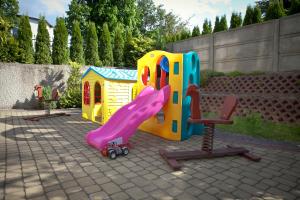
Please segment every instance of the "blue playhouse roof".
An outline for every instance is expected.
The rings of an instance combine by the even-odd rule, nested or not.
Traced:
[[[136,81],[137,79],[137,70],[118,69],[113,68],[99,67],[91,66],[82,76],[83,79],[91,70],[93,71],[104,78],[114,80],[127,80]]]

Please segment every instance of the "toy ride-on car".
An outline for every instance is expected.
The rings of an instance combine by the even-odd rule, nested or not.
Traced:
[[[121,144],[119,145],[115,143],[112,143],[110,144],[105,148],[101,151],[102,155],[110,158],[111,159],[116,159],[118,155],[124,155],[124,156],[128,154],[129,152],[129,147],[128,149],[127,145]]]

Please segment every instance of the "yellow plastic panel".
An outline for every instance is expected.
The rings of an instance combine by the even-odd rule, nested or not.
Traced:
[[[148,67],[150,71],[150,76],[149,80],[148,85],[155,87],[156,79],[156,66],[157,62],[161,56],[167,56],[169,63],[169,84],[171,87],[171,94],[167,103],[163,108],[164,117],[163,123],[161,120],[163,116],[154,116],[143,123],[139,128],[142,130],[170,140],[174,140],[181,141],[181,121],[182,103],[180,100],[182,96],[182,90],[183,58],[183,54],[174,54],[163,51],[151,51],[138,60],[138,79],[137,83],[138,93],[144,88],[146,87],[142,80],[142,75],[144,72],[144,68]],[[178,91],[178,100],[177,104],[173,104],[172,97],[174,91]],[[178,74],[174,74],[174,66],[175,62],[178,67]],[[172,129],[172,125],[176,125],[176,129]],[[176,130],[176,132],[172,131]],[[176,123],[172,122],[175,121]]]

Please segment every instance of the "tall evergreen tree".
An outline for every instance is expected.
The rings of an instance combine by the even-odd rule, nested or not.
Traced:
[[[18,61],[22,63],[34,63],[34,56],[32,40],[32,34],[31,27],[29,21],[29,17],[27,16],[21,16],[20,19],[20,23],[18,31],[17,38],[19,45],[19,56]]]
[[[208,34],[212,33],[212,28],[211,21],[208,21],[208,19],[205,19],[203,25],[202,35]]]
[[[278,0],[273,0],[269,2],[269,6],[267,10],[265,19],[267,20],[276,19],[281,18],[279,17],[285,16],[285,13],[282,2]]]
[[[69,58],[68,49],[68,34],[64,19],[62,18],[57,18],[56,21],[56,25],[54,29],[54,36],[52,48],[52,56],[53,64],[64,64],[68,63]]]
[[[192,33],[192,37],[198,36],[202,33],[200,33],[200,29],[199,26],[195,26],[193,29]]]
[[[253,23],[253,12],[254,12],[252,7],[249,5],[247,7],[245,16],[243,22],[243,26],[249,25]]]
[[[224,15],[221,17],[220,24],[220,31],[223,31],[228,30],[227,22],[226,15]]]
[[[127,29],[126,32],[126,38],[124,46],[124,55],[126,55],[133,50],[132,46],[133,40],[132,33],[130,29]],[[134,67],[133,62],[129,56],[124,56],[124,62],[126,67]]]
[[[83,55],[84,57],[83,48],[83,39],[81,34],[80,25],[78,21],[74,21],[73,23],[72,30],[71,42],[70,49],[70,59],[74,62],[81,64],[84,64],[84,60]]]
[[[114,43],[113,55],[114,61],[114,66],[124,66],[124,45],[123,32],[121,24],[118,24],[118,25],[115,30]]]
[[[100,65],[101,63],[99,59],[98,48],[98,38],[97,36],[95,24],[93,22],[89,22],[86,35],[85,41],[86,45],[85,52],[85,63],[89,65]]]
[[[45,17],[40,17],[40,19],[38,25],[38,29],[36,38],[35,49],[35,63],[40,64],[48,64],[52,63],[50,47],[50,40],[48,31],[46,27],[46,22]]]
[[[216,16],[215,23],[213,31],[214,33],[220,31],[220,21],[219,16]]]
[[[253,16],[252,21],[253,25],[255,23],[261,23],[262,21],[262,15],[260,7],[256,6],[253,8]]]
[[[291,6],[289,10],[289,14],[292,15],[293,14],[300,13],[300,0],[291,0]]]
[[[240,27],[242,23],[242,20],[241,13],[233,12],[231,16],[230,25],[230,29]]]
[[[112,66],[113,64],[113,54],[111,42],[111,38],[109,29],[107,23],[104,23],[102,29],[102,33],[100,39],[100,57],[102,61],[103,65],[108,66]]]

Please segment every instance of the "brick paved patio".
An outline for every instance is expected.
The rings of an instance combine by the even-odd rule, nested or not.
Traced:
[[[300,199],[300,152],[266,148],[242,144],[256,154],[262,157],[262,161],[258,163],[252,162],[240,157],[231,157],[208,160],[197,160],[184,162],[185,167],[181,171],[173,172],[160,157],[158,153],[158,148],[179,149],[198,148],[202,138],[197,136],[183,142],[170,142],[140,131],[130,140],[135,147],[128,156],[112,160],[102,157],[97,151],[86,144],[83,138],[87,131],[97,128],[98,125],[82,119],[79,112],[73,111],[70,117],[53,118],[34,122],[22,120],[22,116],[28,115],[41,114],[40,111],[1,110],[0,118],[0,199],[115,199],[209,199]],[[215,146],[221,146],[226,145],[217,138]],[[232,144],[238,143],[232,140]]]

